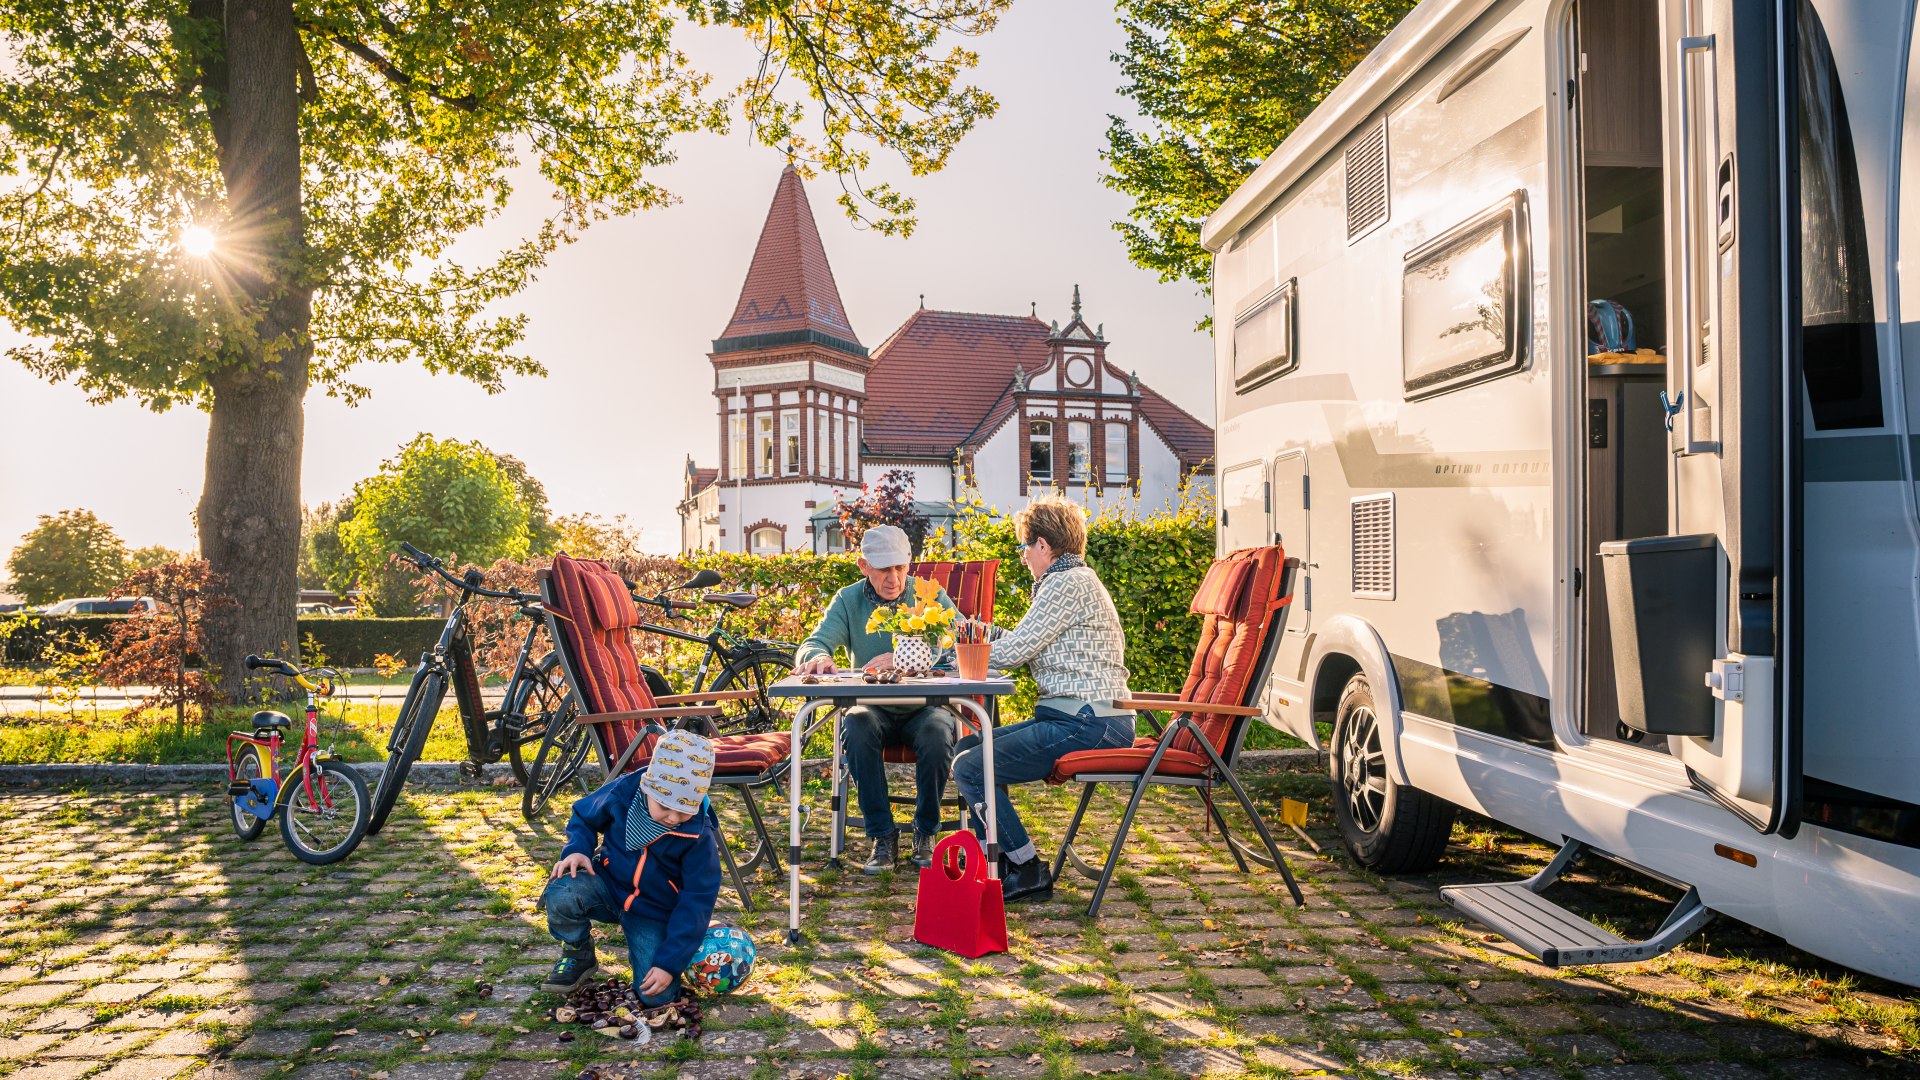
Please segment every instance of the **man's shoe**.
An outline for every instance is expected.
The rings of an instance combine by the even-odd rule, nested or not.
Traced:
[[[916,831],[914,835],[911,854],[908,860],[915,866],[924,868],[931,866],[932,854],[937,838],[935,834]]]
[[[1042,901],[1051,900],[1053,889],[1053,879],[1050,867],[1037,855],[1028,861],[1011,865],[1002,881],[1004,902],[1011,903],[1029,900]]]
[[[562,957],[555,965],[540,987],[541,991],[563,994],[571,993],[584,984],[598,972],[596,959],[591,955],[569,955]]]
[[[873,838],[870,857],[861,868],[862,872],[869,875],[876,875],[895,869],[898,859],[898,847],[899,835],[897,831],[883,836]]]

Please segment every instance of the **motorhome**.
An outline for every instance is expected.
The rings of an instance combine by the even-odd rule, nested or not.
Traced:
[[[1214,259],[1220,548],[1279,541],[1289,554],[1294,596],[1267,701],[1269,722],[1327,750],[1338,826],[1356,859],[1383,872],[1422,870],[1442,857],[1456,808],[1465,807],[1562,846],[1560,856],[1530,880],[1447,887],[1447,900],[1555,966],[1643,959],[1672,947],[1717,914],[1760,927],[1821,958],[1920,986],[1920,518],[1917,509],[1920,325],[1908,320],[1902,248],[1920,240],[1920,140],[1905,141],[1920,83],[1913,0],[1424,0],[1206,221],[1202,236]],[[1681,899],[1649,940],[1628,942],[1540,895],[1574,858],[1602,856],[1669,883]]]

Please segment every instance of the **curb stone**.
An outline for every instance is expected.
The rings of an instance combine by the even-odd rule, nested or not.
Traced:
[[[225,784],[227,766],[217,763],[160,765],[89,763],[0,764],[0,788],[93,783],[138,786],[191,784],[209,786]],[[417,762],[409,773],[408,783],[431,787],[457,787],[478,788],[515,786],[509,766],[503,762],[485,766],[477,781],[462,778],[457,762]],[[1243,774],[1319,769],[1322,756],[1316,750],[1303,749],[1253,750],[1242,752],[1238,767]],[[377,783],[386,768],[383,762],[351,762],[370,786]],[[824,771],[828,760],[811,758],[803,761],[803,771]]]

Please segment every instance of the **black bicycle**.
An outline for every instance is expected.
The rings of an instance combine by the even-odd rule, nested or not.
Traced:
[[[637,629],[706,647],[690,676],[691,694],[752,689],[752,696],[720,702],[722,716],[697,720],[699,733],[712,736],[789,730],[796,699],[771,697],[766,689],[793,670],[794,644],[738,635],[727,628],[728,616],[753,606],[759,594],[703,592],[699,601],[675,599],[673,593],[708,589],[723,582],[719,573],[707,568],[681,584],[651,597],[638,595],[632,582],[626,582],[634,602],[659,609],[666,621],[692,619],[687,612],[710,604],[720,608],[717,619],[703,634],[660,623],[641,622]],[[571,714],[549,725],[533,763],[523,798],[523,812],[529,820],[543,812],[554,795],[574,781],[587,790],[579,772],[596,745]],[[643,665],[641,670],[655,696],[672,695],[671,682],[657,669]],[[708,674],[718,664],[718,670],[709,683]]]
[[[436,645],[421,656],[388,742],[388,761],[374,794],[369,833],[378,833],[395,805],[414,762],[420,757],[449,685],[453,687],[466,738],[468,758],[459,764],[463,775],[477,779],[483,766],[505,757],[523,787],[534,779],[524,758],[527,748],[538,746],[556,726],[576,728],[570,720],[575,707],[556,653],[550,651],[537,662],[530,657],[545,619],[538,597],[512,589],[488,589],[482,571],[471,567],[459,578],[448,572],[442,560],[402,542],[403,558],[424,572],[432,572],[460,591]],[[469,606],[480,599],[514,604],[529,624],[497,710],[484,708],[479,667],[474,658]]]

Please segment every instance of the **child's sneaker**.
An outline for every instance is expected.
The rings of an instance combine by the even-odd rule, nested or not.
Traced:
[[[555,965],[540,987],[541,991],[564,994],[572,993],[598,972],[596,959],[591,954],[582,956],[569,954],[563,956]]]

